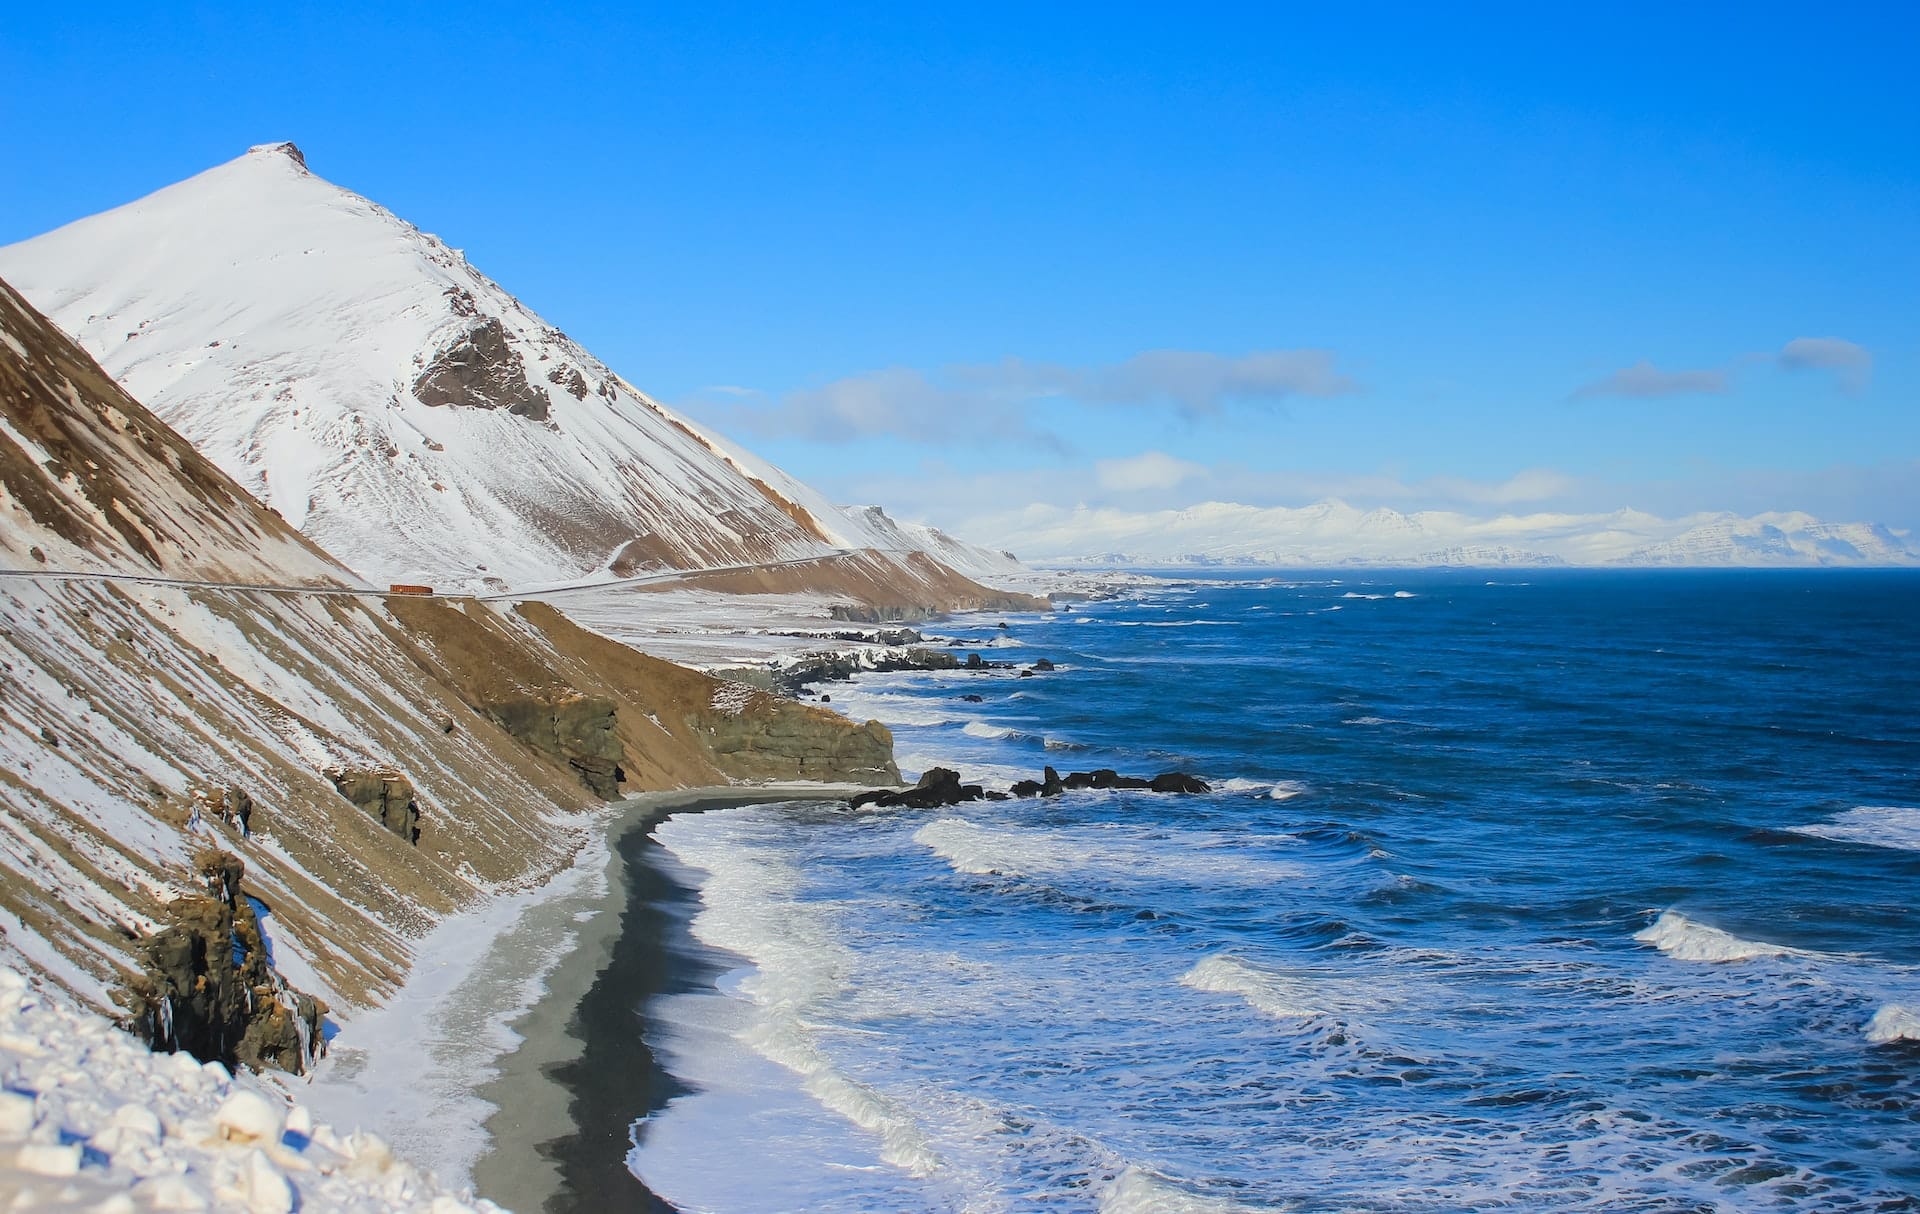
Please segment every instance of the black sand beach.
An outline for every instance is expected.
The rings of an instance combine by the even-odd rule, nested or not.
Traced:
[[[640,795],[613,827],[607,889],[601,908],[548,979],[544,995],[512,1028],[524,1041],[498,1063],[498,1076],[479,1092],[498,1111],[485,1124],[492,1145],[472,1169],[477,1193],[521,1214],[571,1214],[672,1211],[626,1168],[634,1124],[686,1090],[661,1068],[644,1039],[646,1006],[656,997],[708,986],[723,971],[689,932],[698,905],[696,893],[671,878],[662,864],[653,829],[668,816],[748,804],[843,797],[850,792],[809,785],[776,788],[706,789]]]

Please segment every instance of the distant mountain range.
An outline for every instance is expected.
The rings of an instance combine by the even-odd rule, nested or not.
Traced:
[[[369,579],[479,588],[644,575],[661,571],[805,561],[858,549],[867,583],[902,583],[918,599],[968,600],[970,592],[924,558],[993,568],[1000,556],[862,508],[844,512],[816,491],[647,396],[467,263],[462,253],[371,202],[315,176],[293,144],[272,144],[144,198],[0,251],[0,274],[71,334],[126,388],[278,514]]]
[[[1630,509],[1601,514],[1544,513],[1483,518],[1447,511],[1401,512],[1384,508],[1365,510],[1331,499],[1301,508],[1263,508],[1214,501],[1181,510],[1137,513],[1084,509],[1066,513],[1041,530],[1020,537],[1028,558],[1042,564],[1121,567],[1202,566],[1318,567],[1348,565],[1473,566],[1920,566],[1920,550],[1907,535],[1875,523],[1829,523],[1802,513],[1774,513],[1745,517],[1723,512],[1669,520]]]

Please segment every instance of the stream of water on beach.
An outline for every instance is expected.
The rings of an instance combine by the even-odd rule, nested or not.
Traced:
[[[956,623],[987,659],[1060,668],[872,676],[832,691],[834,708],[894,726],[904,769],[942,764],[999,787],[1050,764],[1063,770],[1194,771],[1215,784],[1199,797],[1092,791],[931,811],[853,812],[827,804],[746,807],[670,819],[657,832],[678,876],[701,890],[694,936],[733,958],[718,986],[657,1001],[649,1040],[693,1091],[647,1120],[630,1163],[651,1187],[686,1210],[1072,1211],[1920,1210],[1920,614],[1920,577],[1909,573],[1412,573],[1207,578],[1054,614]]]

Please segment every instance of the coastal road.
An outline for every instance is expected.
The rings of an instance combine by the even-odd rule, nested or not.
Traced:
[[[663,585],[714,575],[765,571],[835,561],[862,551],[897,551],[891,550],[834,549],[828,553],[780,561],[669,571],[610,581],[581,581],[554,586],[481,595],[436,592],[430,595],[390,591],[368,585],[356,586],[333,584],[306,585],[250,583],[170,578],[165,576],[92,571],[0,569],[0,579],[125,583],[190,589],[336,597],[472,599],[485,602],[522,602],[596,591]]]

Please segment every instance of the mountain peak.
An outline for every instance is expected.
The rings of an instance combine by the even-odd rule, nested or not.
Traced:
[[[248,155],[257,157],[282,156],[290,160],[302,171],[309,171],[304,155],[297,145],[289,140],[276,143],[265,143],[248,148]]]
[[[878,522],[843,515],[828,499],[640,393],[447,246],[381,207],[312,173],[292,143],[270,144],[129,204],[0,251],[0,271],[98,358],[108,373],[287,521],[372,580],[458,585],[529,584],[823,558],[839,549],[895,547],[901,534]]]

